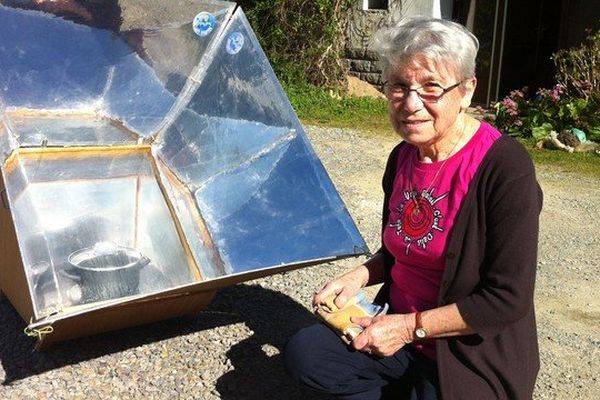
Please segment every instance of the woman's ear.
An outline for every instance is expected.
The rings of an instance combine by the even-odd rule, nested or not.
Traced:
[[[461,110],[466,110],[471,104],[472,97],[473,97],[477,82],[477,79],[474,77],[467,80],[466,80],[463,87],[464,87],[464,92],[463,96],[461,100]]]

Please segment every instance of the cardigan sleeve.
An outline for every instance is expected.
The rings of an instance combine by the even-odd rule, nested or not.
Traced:
[[[389,302],[389,288],[391,280],[391,272],[394,262],[394,258],[388,250],[383,242],[383,233],[389,218],[389,203],[393,188],[393,184],[396,174],[397,163],[399,150],[403,143],[400,143],[392,150],[388,158],[384,174],[382,180],[382,185],[384,194],[384,198],[382,210],[381,233],[381,245],[375,254],[382,254],[384,261],[385,274],[384,283],[375,297],[374,303],[382,305]]]
[[[388,158],[382,181],[382,186],[384,194],[384,198],[382,210],[381,233],[381,245],[377,253],[381,253],[384,255],[386,270],[386,282],[389,277],[390,270],[394,263],[394,259],[390,252],[388,251],[383,242],[383,233],[389,218],[389,204],[393,189],[393,184],[396,174],[399,150],[403,143],[400,143],[392,150]]]
[[[536,180],[533,164],[529,156],[520,144],[513,142],[497,161],[492,163],[478,200],[486,202],[483,206],[485,221],[485,242],[483,263],[479,268],[479,283],[471,294],[457,301],[458,309],[465,320],[476,332],[483,334],[497,332],[499,328],[522,318],[530,311],[533,304],[534,286],[537,263],[537,250],[539,226],[539,215],[542,203],[542,193]]]

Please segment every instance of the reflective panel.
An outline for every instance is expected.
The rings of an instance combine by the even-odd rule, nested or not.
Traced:
[[[18,140],[23,147],[37,147],[50,144],[54,146],[81,145],[96,145],[100,143],[106,145],[133,144],[137,143],[140,137],[138,134],[123,127],[119,121],[92,113],[68,113],[63,111],[59,113],[35,114],[17,113],[9,114],[10,121],[13,131],[19,133]]]
[[[143,136],[149,136],[157,128],[174,103],[176,96],[186,83],[187,78],[223,25],[224,20],[232,7],[230,3],[216,4],[195,2],[199,8],[203,6],[214,11],[215,19],[215,31],[200,40],[190,27],[189,17],[164,29],[140,27],[119,33],[104,29],[98,29],[63,19],[46,12],[2,7],[0,14],[0,37],[8,46],[0,46],[0,91],[7,106],[37,109],[70,109],[93,110],[120,121],[125,126]],[[34,1],[18,1],[18,5],[28,5],[32,8],[42,7]]]
[[[115,14],[115,20],[97,20],[92,7],[88,19],[45,9],[35,1],[0,1],[0,19],[0,158],[2,175],[36,318],[172,289],[192,287],[239,275],[239,282],[252,272],[361,254],[368,249],[311,146],[241,9],[228,2],[187,0],[154,8],[151,3],[131,0],[124,14]]]
[[[11,200],[11,209],[21,244],[23,259],[38,311],[48,311],[50,307],[61,308],[123,297],[127,295],[150,293],[201,280],[195,264],[188,260],[185,247],[177,231],[177,221],[173,217],[155,176],[149,147],[135,148],[125,148],[22,151],[6,165],[8,195]],[[94,263],[93,268],[73,260],[74,255],[87,251],[86,261]],[[116,284],[127,275],[129,281],[119,290],[103,287]],[[127,254],[126,261],[112,258]],[[141,266],[143,259],[149,261]]]

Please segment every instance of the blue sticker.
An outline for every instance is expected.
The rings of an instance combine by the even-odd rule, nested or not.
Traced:
[[[227,40],[226,47],[226,49],[228,53],[233,55],[238,53],[242,48],[244,44],[244,36],[239,32],[234,32],[229,35],[229,36]]]
[[[216,20],[215,16],[207,12],[201,12],[196,15],[193,21],[193,29],[195,33],[199,36],[203,37],[209,35],[213,31],[216,26]]]

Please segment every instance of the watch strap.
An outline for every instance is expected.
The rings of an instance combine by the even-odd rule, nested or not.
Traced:
[[[429,334],[427,330],[423,327],[422,320],[422,313],[420,312],[416,312],[415,317],[415,327],[414,336],[415,336],[417,340],[421,340],[427,338]]]

